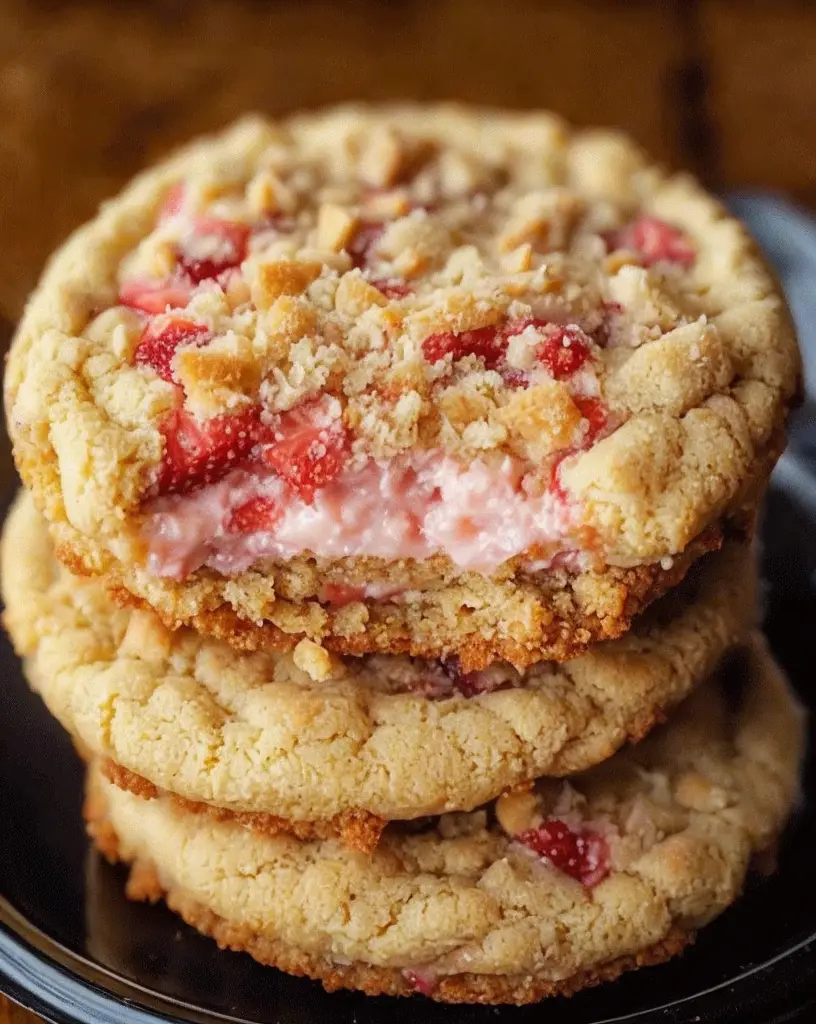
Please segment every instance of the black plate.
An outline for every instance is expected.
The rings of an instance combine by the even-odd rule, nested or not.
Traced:
[[[220,952],[163,908],[129,904],[122,896],[123,872],[105,864],[89,850],[80,823],[82,770],[65,736],[25,687],[18,663],[4,639],[0,645],[3,684],[0,688],[0,788],[4,829],[0,843],[0,989],[52,1021],[62,1024],[134,1024],[162,1019],[204,1022],[227,1019],[264,1024],[358,1024],[530,1022],[546,1016],[548,1024],[589,1024],[602,1021],[673,1022],[763,1022],[814,1018],[806,1007],[816,1003],[816,766],[812,759],[805,774],[802,805],[784,840],[778,873],[769,880],[751,883],[743,900],[702,933],[695,948],[674,963],[629,974],[613,985],[525,1009],[437,1006],[425,1000],[368,999],[352,994],[326,995],[319,985],[256,966],[248,956]],[[793,443],[776,474],[763,529],[769,634],[774,648],[806,703],[815,706],[812,635],[816,622],[816,408],[807,405],[797,415]],[[809,294],[816,277],[816,228],[800,212],[773,200],[744,197],[733,200],[740,213],[750,219],[783,276],[803,332],[816,322],[816,297]],[[816,357],[816,339],[804,338],[807,349]]]

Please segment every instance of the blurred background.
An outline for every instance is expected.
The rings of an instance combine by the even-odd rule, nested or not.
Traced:
[[[275,114],[349,98],[446,98],[517,107],[549,106],[577,122],[621,125],[664,162],[692,169],[716,188],[758,186],[784,190],[807,202],[816,203],[816,112],[816,3],[809,0],[412,0],[122,0],[117,3],[92,0],[0,0],[0,234],[4,257],[0,263],[0,339],[9,332],[50,250],[143,164],[192,134],[217,127],[250,108]]]

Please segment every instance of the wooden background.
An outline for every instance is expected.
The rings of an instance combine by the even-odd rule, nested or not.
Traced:
[[[345,99],[450,98],[517,107],[552,107],[578,123],[619,124],[665,162],[692,169],[714,187],[762,186],[785,190],[805,202],[816,205],[816,3],[811,0],[355,0],[127,0],[119,3],[0,0],[0,344],[4,344],[50,250],[144,163],[194,133],[217,127],[250,108],[274,113]],[[31,1022],[34,1018],[0,1000],[0,1024]],[[0,461],[0,485],[11,473],[7,456]]]

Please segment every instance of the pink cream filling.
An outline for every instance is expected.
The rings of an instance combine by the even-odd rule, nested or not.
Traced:
[[[431,453],[426,456],[369,462],[362,470],[349,471],[317,491],[310,505],[288,491],[275,473],[236,469],[223,479],[191,494],[161,497],[150,504],[144,534],[148,547],[148,568],[154,575],[182,579],[204,565],[226,576],[241,573],[263,558],[289,559],[306,552],[325,558],[368,556],[388,560],[425,559],[440,553],[464,570],[491,573],[505,561],[534,547],[552,552],[552,560],[575,548],[568,541],[578,525],[577,509],[549,490],[537,496],[526,492],[522,484],[522,463],[506,455],[497,465],[477,460],[465,468],[447,456]],[[239,533],[228,530],[233,511],[253,499],[263,497],[279,502],[286,511],[271,528]],[[535,567],[542,568],[548,560],[536,556]]]

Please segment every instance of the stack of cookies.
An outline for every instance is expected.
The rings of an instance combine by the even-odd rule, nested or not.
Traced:
[[[105,856],[131,863],[130,896],[164,900],[194,927],[264,963],[338,987],[451,1001],[522,1003],[596,983],[673,955],[739,894],[753,855],[774,845],[795,798],[802,738],[798,708],[756,629],[755,572],[749,539],[757,505],[779,451],[800,368],[784,300],[744,229],[687,177],[664,175],[617,133],[572,131],[552,115],[405,107],[336,109],[275,124],[255,119],[192,145],[140,177],[55,255],[28,306],[9,357],[5,385],[9,431],[25,488],[5,525],[2,572],[7,624],[30,681],[88,761],[88,832]]]

